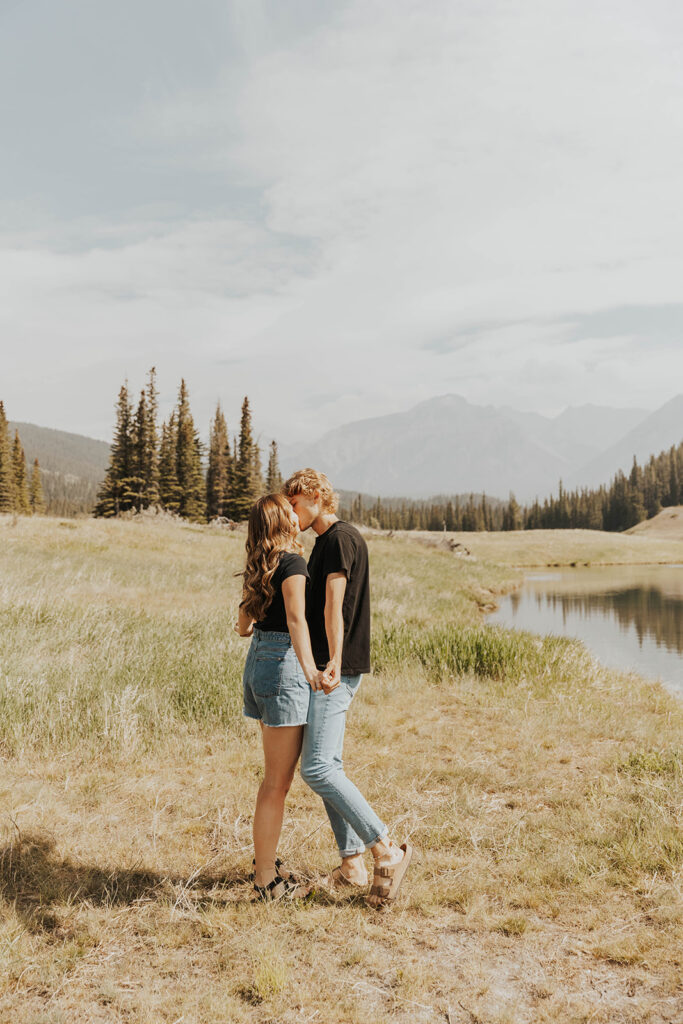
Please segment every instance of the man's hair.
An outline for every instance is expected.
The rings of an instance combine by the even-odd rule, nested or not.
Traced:
[[[325,474],[307,467],[292,474],[283,486],[283,494],[288,497],[300,494],[312,496],[316,491],[320,493],[320,506],[323,513],[332,514],[336,513],[339,505],[339,496],[335,492],[329,479]]]

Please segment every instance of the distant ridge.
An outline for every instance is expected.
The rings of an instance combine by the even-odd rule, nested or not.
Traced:
[[[88,512],[93,506],[108,464],[110,447],[107,443],[81,435],[39,426],[30,423],[13,421],[8,424],[11,432],[18,431],[30,466],[37,457],[41,468],[44,490],[49,513],[68,515]]]
[[[648,412],[641,409],[616,409],[591,405],[568,409],[556,418],[518,411],[508,407],[478,406],[457,395],[444,395],[420,403],[407,411],[347,424],[296,450],[282,451],[282,466],[286,473],[303,465],[313,465],[328,473],[336,487],[387,497],[403,495],[421,499],[437,493],[459,494],[479,491],[504,500],[512,490],[519,501],[530,501],[556,491],[560,478],[566,483],[580,468],[598,457],[609,446],[648,418]]]
[[[573,474],[571,480],[566,481],[573,486],[598,486],[609,483],[619,469],[625,472],[630,471],[634,455],[641,465],[647,462],[651,455],[656,455],[683,440],[683,394],[675,397],[645,419],[619,440]]]
[[[74,433],[38,426],[32,423],[11,421],[9,425],[10,431],[18,430],[29,464],[37,457],[42,469],[65,476],[71,475],[99,484],[103,478],[108,464],[110,446],[105,442]]]

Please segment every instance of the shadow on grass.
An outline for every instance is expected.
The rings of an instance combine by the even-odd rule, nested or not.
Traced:
[[[0,848],[0,897],[13,906],[30,931],[54,930],[60,923],[56,908],[80,902],[101,906],[118,906],[151,903],[195,911],[248,899],[249,887],[245,873],[232,869],[218,873],[201,872],[190,877],[156,872],[145,868],[104,868],[63,857],[56,852],[54,839],[41,834],[22,834]]]

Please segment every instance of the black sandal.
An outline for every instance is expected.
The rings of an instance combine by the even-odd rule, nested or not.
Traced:
[[[291,899],[302,898],[310,894],[311,887],[299,885],[287,879],[282,878],[278,873],[271,882],[264,886],[258,886],[255,882],[253,886],[256,900],[267,902],[275,902],[284,899]]]
[[[275,863],[275,868],[278,875],[286,881],[292,881],[298,883],[304,883],[306,879],[304,875],[283,865],[281,858],[276,858]],[[253,870],[248,877],[249,881],[253,882],[255,876]],[[252,867],[255,868],[255,859],[252,859]]]

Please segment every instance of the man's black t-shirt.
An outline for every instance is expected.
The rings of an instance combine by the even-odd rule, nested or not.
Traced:
[[[308,578],[309,574],[304,558],[298,554],[291,552],[282,552],[278,566],[274,573],[271,581],[275,591],[273,599],[267,608],[263,619],[255,624],[254,628],[265,631],[289,632],[284,599],[282,593],[282,584],[285,579],[295,575],[302,575]],[[308,590],[308,581],[305,586]]]
[[[324,616],[326,580],[331,573],[345,572],[347,580],[343,604],[344,638],[341,674],[353,675],[370,672],[370,598],[368,556],[367,545],[358,530],[347,522],[337,521],[318,537],[308,562],[310,585],[307,592],[306,609],[313,653],[318,669],[324,669],[329,659],[329,650],[325,628]]]

